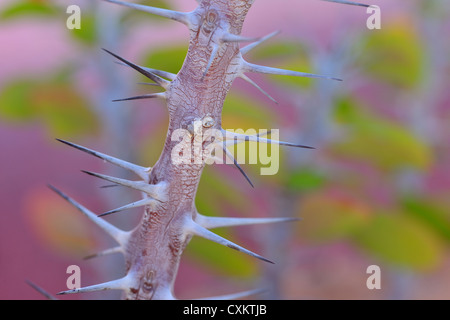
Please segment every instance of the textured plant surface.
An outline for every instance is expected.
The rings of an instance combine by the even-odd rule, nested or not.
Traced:
[[[60,141],[135,173],[141,180],[131,181],[91,172],[86,173],[113,183],[143,192],[143,199],[105,213],[101,216],[136,207],[145,207],[145,213],[137,226],[132,231],[122,231],[99,217],[55,188],[50,187],[75,206],[117,241],[119,245],[101,254],[120,252],[125,256],[126,275],[120,279],[101,284],[62,292],[69,293],[117,289],[123,290],[125,299],[173,299],[174,284],[181,256],[192,236],[199,236],[253,256],[269,263],[273,262],[217,235],[209,230],[218,227],[290,221],[289,218],[258,219],[222,218],[207,217],[197,212],[194,201],[201,174],[207,160],[219,156],[206,151],[213,145],[224,151],[225,157],[237,166],[247,180],[252,184],[226,146],[241,142],[252,141],[308,148],[304,146],[252,136],[227,132],[221,128],[222,107],[226,96],[235,78],[240,77],[259,87],[245,75],[250,72],[322,78],[326,77],[256,65],[245,61],[242,55],[275,34],[259,39],[246,38],[240,35],[246,15],[252,4],[253,0],[240,0],[226,1],[222,0],[200,1],[196,10],[186,13],[133,4],[114,0],[107,1],[169,18],[189,27],[190,37],[189,49],[182,68],[177,74],[141,67],[105,49],[110,54],[120,62],[136,70],[164,89],[162,93],[144,95],[121,100],[156,98],[166,99],[170,119],[167,136],[163,151],[154,167],[143,167],[64,141]],[[174,161],[197,144],[201,150],[181,164]],[[213,129],[223,134],[207,140],[198,140]],[[254,42],[240,50],[240,42]],[[184,129],[184,136],[175,134],[179,129]]]
[[[449,97],[447,88],[450,45],[442,36],[449,29],[449,8],[445,0],[403,1],[376,0],[367,2],[382,7],[382,30],[366,29],[367,10],[360,6],[346,6],[318,1],[283,1],[257,0],[245,20],[243,36],[267,36],[238,44],[246,61],[278,67],[343,77],[345,82],[247,73],[239,75],[225,100],[220,125],[209,115],[203,120],[211,128],[263,128],[280,129],[281,139],[313,146],[318,150],[280,148],[280,170],[275,176],[258,176],[259,165],[243,165],[238,148],[254,149],[256,142],[234,145],[234,141],[225,142],[241,164],[256,188],[252,189],[233,164],[204,166],[195,194],[195,207],[202,215],[191,215],[194,222],[275,262],[271,264],[200,237],[193,237],[183,252],[173,294],[178,298],[197,298],[256,288],[267,289],[257,298],[322,299],[448,298],[449,279],[448,270],[449,221],[448,217],[449,163]],[[82,0],[5,0],[0,2],[0,42],[5,44],[0,51],[0,144],[2,150],[0,236],[0,297],[8,299],[43,298],[27,285],[28,278],[52,294],[66,289],[67,267],[74,264],[80,266],[82,287],[124,277],[133,269],[128,240],[120,244],[97,228],[99,223],[111,234],[136,235],[143,213],[148,210],[163,212],[143,189],[157,197],[158,192],[151,183],[109,182],[79,173],[84,168],[114,177],[143,182],[152,175],[135,176],[140,165],[129,171],[62,145],[55,136],[134,163],[151,165],[169,178],[169,172],[158,163],[169,126],[166,106],[171,86],[152,100],[110,101],[116,99],[164,91],[158,86],[134,85],[139,75],[122,60],[99,50],[104,48],[137,64],[171,72],[146,69],[171,83],[181,73],[189,39],[184,25],[140,11],[102,1]],[[224,217],[275,217],[283,221],[301,217],[302,222],[213,229],[205,224],[203,214]],[[141,4],[189,12],[199,4],[192,0],[137,0]],[[205,49],[199,84],[213,76],[204,70],[220,70],[211,58],[216,42],[212,41]],[[382,289],[368,291],[366,267],[375,264],[382,268]],[[68,4],[81,6],[82,28],[76,31],[66,28]],[[110,290],[91,294],[67,295],[62,299],[119,298],[122,290]],[[96,214],[145,198],[151,204],[101,217]],[[207,131],[201,118],[187,125],[181,135]],[[48,182],[63,189],[69,202],[78,201],[91,210],[70,204],[45,186]],[[256,47],[275,29],[282,34]],[[252,85],[252,79],[267,91],[263,96]],[[149,243],[148,250],[169,251]],[[83,261],[83,256],[94,256],[117,253]],[[112,162],[128,167],[127,162],[108,158]],[[174,139],[172,151],[183,145]],[[132,185],[140,190],[131,190],[119,183]],[[91,219],[84,217],[75,207],[82,209]],[[222,217],[224,226],[234,220]],[[258,147],[279,147],[260,143]],[[105,185],[116,187],[96,189]]]

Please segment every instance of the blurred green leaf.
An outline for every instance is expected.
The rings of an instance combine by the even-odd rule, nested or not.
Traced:
[[[226,129],[235,129],[233,130],[241,129],[245,130],[250,129],[255,129],[258,133],[260,129],[266,130],[272,128],[277,119],[275,114],[253,99],[241,93],[231,92],[227,96],[224,102],[222,121],[222,127]]]
[[[295,191],[310,191],[318,189],[323,186],[326,179],[321,173],[314,170],[310,168],[301,168],[288,173],[286,185],[290,190]]]
[[[307,49],[305,46],[298,42],[286,40],[279,40],[276,42],[266,43],[255,48],[248,54],[252,57],[250,61],[258,64],[262,64],[273,67],[278,68],[309,73],[314,73],[311,64]],[[311,78],[302,77],[282,76],[268,75],[267,77],[278,83],[283,83],[291,86],[300,87],[308,87],[313,83]],[[262,60],[265,63],[261,63]]]
[[[409,89],[414,87],[419,83],[423,76],[424,70],[424,52],[419,34],[414,26],[413,22],[404,22],[391,25],[387,25],[376,32],[370,32],[365,34],[358,46],[358,50],[360,54],[357,61],[358,67],[372,77],[392,86]]]
[[[426,271],[434,268],[441,262],[443,250],[442,244],[434,233],[427,227],[413,219],[403,214],[378,214],[374,215],[372,220],[366,227],[361,229],[359,233],[355,235],[354,239],[359,246],[386,262],[401,267],[422,271]]]
[[[23,81],[17,81],[9,83],[5,86],[0,94],[0,116],[7,121],[19,122],[28,121],[36,116],[36,110],[30,102],[31,94],[32,93],[34,82],[25,80]]]
[[[92,45],[98,43],[97,30],[97,26],[95,20],[95,16],[87,13],[83,13],[81,21],[81,28],[79,29],[68,30],[69,34],[74,37],[74,39],[78,40],[83,43],[87,45]]]
[[[33,120],[42,121],[50,132],[55,136],[90,134],[97,132],[99,124],[97,117],[88,102],[80,92],[69,82],[61,81],[65,78],[60,71],[54,78],[39,80],[18,80],[6,85],[4,89],[0,94],[0,115],[4,120],[22,123]]]
[[[12,2],[5,8],[0,13],[0,20],[6,21],[12,19],[19,17],[30,15],[35,16],[49,16],[54,15],[58,12],[49,1],[41,0],[25,0],[21,1],[16,1]]]
[[[353,98],[347,97],[337,101],[335,109],[335,114],[338,121],[345,124],[346,133],[346,138],[333,144],[330,148],[335,154],[343,156],[347,158],[365,161],[385,170],[394,170],[401,169],[406,166],[421,170],[425,170],[430,167],[433,160],[433,153],[429,146],[423,141],[400,123],[383,118],[368,111]]]
[[[150,53],[146,54],[144,58],[144,66],[169,72],[177,74],[181,68],[183,64],[187,51],[187,46],[175,45],[177,46],[169,46],[150,50]]]
[[[129,9],[123,13],[121,21],[123,25],[130,25],[131,23],[143,20],[160,21],[160,22],[165,21],[169,21],[169,19],[165,18],[152,14],[137,10]],[[150,6],[158,8],[173,10],[172,6],[167,1],[163,0],[140,0],[138,3],[142,5]]]
[[[403,205],[406,211],[406,213],[413,217],[415,217],[422,222],[430,227],[448,241],[450,240],[450,213],[447,205],[442,205],[434,201],[423,199],[419,199],[410,197],[403,200]]]
[[[200,213],[207,215],[210,214],[216,216],[227,216],[224,205],[226,204],[232,206],[236,211],[245,212],[248,208],[247,202],[244,195],[231,185],[230,181],[226,180],[220,172],[212,167],[208,167],[204,171],[198,188],[196,200],[196,205]],[[208,211],[200,211],[201,208],[208,209]]]
[[[32,94],[32,101],[36,109],[39,110],[39,117],[43,120],[53,136],[66,136],[92,134],[97,132],[99,125],[96,115],[90,106],[87,100],[68,83],[54,83],[50,82],[41,84],[35,87]]]
[[[316,193],[307,195],[301,198],[298,210],[299,214],[303,219],[302,223],[298,224],[299,233],[308,239],[320,243],[346,239],[349,239],[362,228],[363,228],[369,219],[371,212],[369,207],[357,199],[351,196],[342,194],[337,194],[324,190],[320,190]]]

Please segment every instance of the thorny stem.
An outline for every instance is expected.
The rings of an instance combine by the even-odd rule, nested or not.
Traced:
[[[169,127],[163,151],[153,168],[144,167],[65,141],[59,140],[68,145],[135,173],[142,180],[138,181],[121,179],[86,171],[89,175],[129,188],[141,191],[143,199],[107,212],[101,216],[131,208],[145,206],[145,212],[137,226],[130,231],[122,231],[55,188],[51,188],[75,207],[112,237],[120,245],[102,252],[96,256],[120,252],[125,256],[126,273],[122,278],[105,283],[62,292],[60,294],[106,290],[123,290],[123,299],[175,299],[173,289],[182,253],[193,236],[200,236],[270,263],[271,261],[223,238],[208,230],[217,227],[293,221],[293,218],[269,218],[255,219],[206,217],[198,213],[195,206],[195,196],[205,162],[188,161],[180,164],[173,161],[181,152],[177,149],[180,145],[189,150],[198,130],[202,131],[214,129],[222,133],[221,120],[223,102],[236,77],[246,78],[245,73],[251,72],[341,80],[330,76],[321,76],[261,66],[246,62],[241,55],[274,34],[258,39],[241,37],[240,33],[247,13],[254,0],[202,0],[193,12],[185,13],[143,6],[117,0],[104,0],[109,2],[159,15],[182,23],[190,29],[190,40],[188,52],[181,70],[175,75],[139,66],[106,49],[119,62],[132,68],[146,76],[167,91],[156,96],[166,100],[169,113]],[[181,141],[173,138],[178,129],[183,129],[190,134]],[[310,147],[270,139],[269,143],[304,148]],[[254,45],[240,50],[239,43],[256,40]],[[241,140],[255,140],[256,136],[241,137]],[[257,291],[248,291],[231,297],[241,296]],[[150,98],[156,95],[131,98]],[[202,123],[199,129],[193,124]],[[207,148],[203,142],[201,148]]]

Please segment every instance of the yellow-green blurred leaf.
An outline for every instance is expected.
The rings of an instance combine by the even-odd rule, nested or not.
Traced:
[[[52,5],[49,1],[41,0],[25,0],[21,1],[13,1],[5,8],[0,12],[0,22],[1,20],[5,21],[19,17],[31,15],[34,16],[49,16],[54,15],[58,12]]]
[[[92,45],[97,43],[97,27],[94,14],[83,13],[81,21],[81,25],[79,29],[68,30],[69,34],[81,42],[88,45]]]
[[[450,238],[450,212],[447,204],[442,204],[436,201],[429,200],[423,199],[418,199],[414,197],[410,197],[403,200],[403,205],[406,211],[405,212],[411,216],[416,218],[433,229],[444,238],[448,241]]]
[[[315,190],[322,187],[326,179],[324,175],[310,168],[300,168],[289,173],[286,178],[286,187],[294,191],[310,191]]]
[[[33,88],[31,100],[34,106],[38,111],[41,118],[53,136],[66,136],[92,134],[98,131],[99,124],[96,115],[90,107],[88,101],[76,90],[70,84],[62,83],[54,83],[53,82],[40,84]]]
[[[349,239],[354,234],[358,232],[367,222],[371,213],[371,209],[364,203],[348,195],[338,194],[326,191],[321,191],[314,194],[306,195],[300,199],[299,214],[303,219],[298,225],[299,233],[308,239],[319,243],[345,239]]]
[[[350,159],[364,161],[370,163],[384,170],[395,170],[409,167],[421,170],[426,170],[432,164],[433,158],[433,153],[429,146],[407,128],[401,124],[377,115],[366,110],[354,100],[350,98],[346,98],[337,102],[336,107],[336,114],[339,121],[345,123],[345,130],[347,134],[344,139],[333,144],[330,149],[336,154]]]
[[[0,115],[4,120],[9,121],[20,122],[27,121],[33,119],[36,115],[36,110],[30,101],[31,92],[32,92],[34,83],[31,81],[16,81],[6,85],[0,94]]]
[[[265,107],[254,100],[243,94],[232,92],[227,95],[224,104],[222,118],[222,127],[226,129],[232,129],[234,130],[241,129],[245,130],[250,129],[255,129],[258,133],[260,129],[264,130],[272,128],[277,119],[274,113],[268,111]]]
[[[441,242],[434,232],[427,227],[413,219],[401,213],[395,214],[378,214],[374,215],[372,221],[353,238],[360,247],[386,262],[399,267],[422,271],[426,271],[438,266],[442,259],[443,247]]]
[[[424,52],[419,34],[411,21],[404,21],[400,23],[389,25],[384,25],[382,29],[375,32],[366,33],[358,45],[360,54],[357,62],[360,69],[364,71],[370,76],[387,84],[406,89],[415,87],[420,81],[423,76],[424,70]]]
[[[183,64],[187,51],[187,46],[179,45],[164,47],[150,50],[152,51],[144,57],[144,63],[143,65],[150,68],[157,69],[177,74],[181,68]]]

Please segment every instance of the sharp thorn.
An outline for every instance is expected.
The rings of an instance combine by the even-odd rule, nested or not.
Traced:
[[[127,98],[111,100],[114,102],[124,101],[137,100],[144,99],[161,98],[165,98],[166,96],[164,92],[160,93],[147,94],[138,96],[136,96]]]
[[[147,194],[153,198],[157,198],[158,194],[159,194],[158,189],[161,185],[155,185],[149,184],[143,181],[135,181],[124,179],[118,178],[89,171],[81,170],[84,173],[110,182],[130,188],[143,192]]]
[[[292,222],[302,220],[299,218],[243,218],[221,217],[211,217],[202,215],[198,213],[196,218],[195,222],[207,229],[225,227],[242,226],[246,225],[267,224],[275,223]]]
[[[59,300],[53,296],[49,293],[34,283],[28,280],[26,280],[26,283],[32,287],[34,289],[41,294],[46,298],[49,300]]]
[[[244,74],[242,72],[239,77],[246,81],[255,87],[267,97],[275,103],[277,104],[279,103],[264,90],[257,84],[252,80]]]
[[[319,75],[308,73],[294,71],[282,69],[263,66],[249,63],[244,61],[241,72],[252,72],[266,74],[281,75],[292,76],[324,79],[339,81],[342,81],[342,79],[329,76]]]
[[[164,88],[168,88],[169,84],[170,86],[170,81],[166,80],[155,74],[119,56],[106,49],[101,49],[103,50],[117,59],[121,61],[127,65],[131,67],[140,73]]]
[[[223,149],[225,152],[228,158],[231,159],[236,167],[241,173],[252,187],[254,188],[254,186],[250,179],[240,166],[237,161],[233,156],[229,150],[225,147]]]
[[[116,253],[120,253],[124,251],[123,250],[121,246],[118,246],[116,247],[104,250],[100,252],[84,257],[84,260],[88,260],[90,259],[99,257]]]
[[[96,217],[103,217],[111,214],[129,209],[135,208],[143,206],[149,205],[155,202],[156,200],[152,198],[146,198],[141,200],[125,205],[120,207],[106,212],[99,215]]]
[[[189,233],[199,236],[230,248],[247,254],[269,263],[273,264],[275,263],[257,254],[234,243],[204,228],[191,220],[188,224],[187,228]]]
[[[103,189],[116,187],[120,186],[116,184],[112,184],[110,185],[104,185],[99,187]]]
[[[178,75],[169,72],[160,70],[137,65],[140,68],[154,74],[164,78],[166,78],[173,81],[176,77]],[[120,61],[115,61],[115,63],[123,66],[130,67],[129,65]],[[144,84],[148,85],[159,86],[159,84],[151,83],[137,83],[140,84]]]
[[[179,12],[166,9],[159,8],[131,3],[119,1],[120,0],[104,0],[104,1],[124,6],[138,10],[146,12],[177,21],[182,23],[189,27],[192,25],[192,14],[190,13]]]
[[[202,80],[201,78],[202,82],[204,78],[207,74],[213,62],[216,57],[219,47],[219,45],[214,44],[213,47],[210,58],[208,62],[204,72],[203,71]]]
[[[237,133],[229,132],[225,130],[222,130],[227,141],[233,141],[237,140],[242,142],[246,141],[250,141],[271,144],[276,144],[286,146],[301,148],[311,149],[315,149],[316,148],[310,146],[299,144],[290,143],[282,141],[275,140],[263,138],[261,138],[258,136],[253,135],[253,136],[242,134]]]
[[[127,241],[129,234],[128,232],[119,229],[108,222],[102,219],[98,219],[96,215],[92,212],[53,186],[49,185],[47,186],[60,196],[71,204],[99,227],[107,233],[114,239],[119,243],[123,245]]]
[[[130,171],[134,173],[147,182],[149,176],[148,172],[150,168],[146,168],[114,157],[104,154],[70,142],[60,139],[55,139],[58,141],[79,150],[94,156],[110,163],[118,166]]]
[[[91,292],[109,290],[124,290],[128,288],[130,283],[130,279],[128,279],[126,275],[124,278],[119,279],[104,283],[80,288],[79,289],[75,289],[64,291],[57,293],[57,295],[61,295],[77,293]]]
[[[246,46],[240,49],[241,54],[245,54],[252,50],[252,49],[266,41],[271,38],[279,34],[280,32],[281,31],[276,31],[266,36],[261,38],[257,41]]]
[[[339,0],[321,0],[323,1],[336,3],[349,5],[365,7],[370,7],[370,5],[366,4],[359,3],[351,1]]]
[[[227,33],[223,35],[220,40],[223,42],[250,42],[257,41],[261,39],[260,37],[255,38],[255,37],[250,38],[248,37],[244,37],[242,36],[229,33]]]

